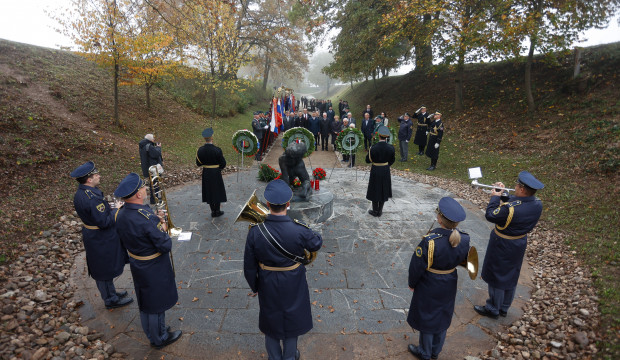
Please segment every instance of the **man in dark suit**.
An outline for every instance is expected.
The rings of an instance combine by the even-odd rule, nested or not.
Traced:
[[[363,112],[362,115],[363,117],[366,113],[370,114],[370,118],[373,118],[374,112],[371,108],[370,104],[369,106],[368,104],[366,108]]]
[[[326,112],[324,112],[320,121],[320,126],[321,144],[321,148],[323,151],[327,151],[329,145],[328,141],[331,130],[331,124],[332,122],[328,117]]]
[[[364,120],[362,121],[361,130],[364,136],[364,147],[367,152],[368,148],[373,145],[372,144],[372,135],[374,131],[374,122],[371,118],[369,113],[365,113],[364,116]]]
[[[304,253],[318,251],[322,245],[322,237],[304,224],[287,216],[287,208],[293,195],[291,188],[281,179],[270,181],[263,193],[270,213],[263,223],[251,225],[247,237],[244,254],[244,275],[252,292],[259,294],[259,330],[265,334],[265,344],[269,359],[299,359],[300,355],[297,346],[297,338],[313,328],[308,285],[306,279],[306,269],[304,265],[308,263]]]
[[[514,195],[510,195],[507,202],[501,202],[504,184],[500,182],[493,184],[498,187],[492,190],[491,197],[486,210],[486,219],[496,225],[490,236],[482,268],[481,277],[488,285],[489,296],[485,305],[473,307],[481,315],[496,319],[500,316],[507,317],[507,312],[513,301],[527,245],[527,235],[535,227],[538,222],[543,210],[542,202],[535,195],[536,191],[544,188],[544,184],[527,171],[522,171],[518,176]]]
[[[258,139],[260,145],[255,157],[256,161],[261,161],[264,148],[265,148],[264,139],[265,131],[268,126],[262,124],[260,117],[260,112],[255,112],[253,121],[252,119],[252,124],[253,132]]]
[[[316,112],[315,112],[309,120],[309,128],[310,132],[312,132],[315,138],[315,149],[318,149],[319,140],[319,136],[321,128],[320,125],[320,121],[321,121]]]
[[[120,182],[114,193],[116,197],[124,199],[125,204],[118,212],[116,218],[116,230],[130,257],[129,261],[139,308],[142,327],[153,348],[160,349],[178,340],[183,332],[179,330],[172,332],[167,329],[165,322],[165,311],[173,307],[178,302],[178,296],[174,273],[169,255],[172,245],[171,239],[167,232],[167,225],[164,220],[163,213],[155,215],[148,205],[143,205],[147,195],[144,181],[135,173],[131,173]]]
[[[307,129],[310,130],[310,118],[312,117],[311,114],[308,113],[308,109],[306,108],[303,109],[302,118],[302,126]]]
[[[129,297],[126,291],[117,292],[113,282],[114,278],[122,275],[127,258],[127,254],[116,232],[114,214],[109,204],[105,201],[103,192],[98,188],[101,176],[92,161],[88,161],[71,172],[70,176],[78,181],[79,185],[74,198],[74,206],[75,210],[82,221],[82,235],[86,256],[86,260],[89,276],[95,280],[102,299],[107,309],[118,308],[132,303],[133,299]],[[121,204],[117,203],[116,208]]]
[[[294,127],[294,119],[291,115],[289,111],[287,111],[286,110],[285,115],[283,118],[283,131],[286,131]]]
[[[336,114],[332,107],[328,107],[330,108],[325,112],[327,113],[327,117],[332,121],[334,121],[334,118]]]
[[[367,211],[371,215],[377,217],[381,217],[383,206],[385,201],[392,197],[392,193],[390,167],[395,161],[395,147],[385,141],[391,135],[390,131],[386,126],[382,126],[378,129],[377,134],[379,141],[371,147],[366,157],[366,163],[372,163],[367,191],[366,198],[372,202],[372,210]]]
[[[196,165],[202,167],[202,201],[208,203],[210,207],[212,217],[218,217],[224,214],[220,209],[220,203],[227,202],[226,191],[221,173],[221,170],[225,168],[226,162],[221,149],[213,144],[213,136],[214,132],[212,128],[207,128],[201,133],[206,143],[197,150],[196,159]]]

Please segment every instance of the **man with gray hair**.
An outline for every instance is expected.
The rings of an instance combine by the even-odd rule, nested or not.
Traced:
[[[149,178],[149,167],[158,164],[163,165],[161,143],[155,141],[154,134],[146,134],[144,138],[139,143],[139,152],[140,156],[142,173],[145,178]],[[150,190],[150,203],[155,204],[154,190],[151,185]]]

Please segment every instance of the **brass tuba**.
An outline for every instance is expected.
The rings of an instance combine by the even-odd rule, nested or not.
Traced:
[[[243,221],[247,221],[253,223],[260,223],[264,222],[266,218],[270,211],[266,206],[261,203],[256,195],[256,189],[254,191],[248,200],[244,205],[236,218],[234,222]],[[304,249],[306,261],[303,265],[307,265],[313,262],[316,258],[318,252],[311,252],[305,249]]]
[[[182,229],[174,226],[168,207],[168,203],[164,187],[156,165],[154,165],[149,167],[149,179],[151,190],[154,196],[157,200],[156,206],[157,212],[164,211],[165,221],[167,228],[167,232],[170,237],[181,235]],[[174,272],[174,264],[172,251],[169,252],[172,266]]]
[[[473,246],[471,246],[468,252],[467,259],[462,262],[459,266],[464,266],[467,271],[471,280],[475,280],[477,276],[479,264],[478,266],[478,256],[477,249]]]

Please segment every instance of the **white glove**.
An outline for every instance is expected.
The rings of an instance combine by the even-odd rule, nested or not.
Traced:
[[[429,132],[427,130],[426,132],[426,136],[428,136]]]
[[[435,149],[438,149],[440,145],[438,144],[440,143],[437,143],[434,145]]]
[[[408,141],[410,140],[406,140],[406,143],[410,142]]]
[[[264,128],[264,129],[268,129],[269,127],[269,125],[265,125]]]

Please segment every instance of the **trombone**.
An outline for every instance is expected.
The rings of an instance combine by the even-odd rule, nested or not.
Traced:
[[[265,221],[270,211],[265,205],[261,203],[256,195],[256,189],[254,191],[246,203],[242,207],[240,212],[236,218],[234,223],[241,221],[246,221],[252,223],[261,223]],[[305,249],[304,248],[305,257],[308,262],[303,265],[308,265],[315,260],[317,255],[317,251],[311,252]],[[248,226],[251,227],[252,225]]]
[[[154,193],[154,197],[157,199],[156,208],[158,212],[163,210],[164,214],[164,220],[166,224],[167,232],[170,237],[179,236],[183,229],[174,226],[168,207],[168,203],[164,187],[156,165],[154,165],[149,167],[149,180],[151,189]],[[172,249],[169,254],[173,271],[175,271]]]

